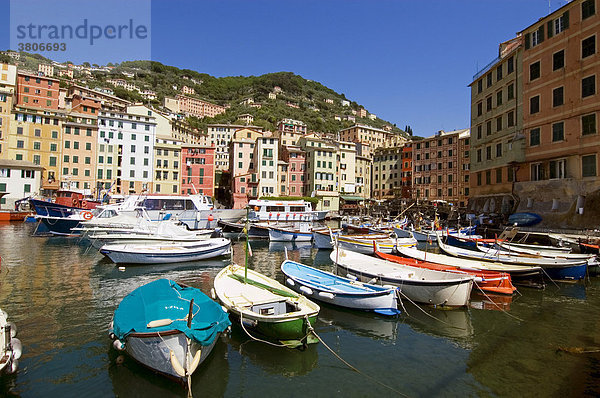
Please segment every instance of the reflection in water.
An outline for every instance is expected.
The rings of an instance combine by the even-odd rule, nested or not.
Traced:
[[[387,340],[391,342],[395,341],[397,337],[398,317],[386,317],[370,312],[355,311],[339,307],[334,307],[327,305],[321,305],[321,311],[319,314],[319,321],[334,327],[348,330],[357,335],[377,339]]]

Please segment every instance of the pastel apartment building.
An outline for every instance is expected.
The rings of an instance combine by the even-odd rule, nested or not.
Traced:
[[[97,112],[93,114],[89,112],[85,113],[80,113],[76,111],[71,111],[67,116],[63,123],[62,140],[62,152],[61,156],[62,164],[60,178],[62,189],[73,190],[78,190],[86,194],[92,194],[96,187],[96,171],[98,136],[98,125]]]
[[[10,131],[10,123],[12,114],[11,112],[13,105],[16,87],[16,77],[17,71],[16,66],[4,63],[0,63],[0,159],[7,157],[7,150],[8,138]]]
[[[285,146],[281,145],[281,158],[287,165],[287,172],[286,181],[287,189],[286,191],[288,196],[303,196],[307,195],[305,183],[306,183],[306,152],[302,150],[299,146],[287,145]]]
[[[198,118],[213,117],[226,111],[225,107],[192,97],[180,94],[177,94],[175,98],[166,97],[165,99],[164,106],[175,113],[181,113],[187,116],[193,116]]]
[[[244,129],[250,129],[254,131],[262,132],[264,128],[256,126],[235,125],[227,124],[209,124],[207,127],[206,145],[210,145],[216,147],[215,154],[216,169],[222,171],[229,170],[230,166],[229,159],[229,145],[234,134],[237,130]]]
[[[41,75],[37,75],[33,73],[19,71],[17,74],[17,105],[22,106],[55,110],[59,110],[59,80]]]
[[[232,199],[233,199],[233,208],[239,209],[244,207],[248,204],[249,197],[254,198],[258,198],[258,184],[256,160],[258,157],[256,151],[256,142],[264,136],[263,132],[250,129],[238,129],[233,135],[229,147],[230,167]]]
[[[0,205],[5,205],[2,209],[14,209],[14,202],[28,196],[40,194],[41,178],[43,167],[28,161],[16,160],[0,159]]]
[[[518,169],[518,183],[515,188],[521,200],[519,209],[547,213],[555,212],[564,213],[575,207],[575,213],[583,213],[587,196],[600,190],[598,167],[600,144],[598,132],[599,99],[598,84],[600,77],[600,62],[598,42],[600,38],[600,20],[597,0],[578,0],[570,2],[521,31],[524,40],[523,61],[523,130],[526,138],[525,159]]]
[[[155,139],[154,147],[153,192],[159,194],[179,194],[181,170],[181,162],[182,142],[170,138],[157,135]]]
[[[372,193],[374,198],[378,200],[385,200],[392,199],[397,196],[399,197],[401,193],[402,171],[402,161],[403,147],[394,147],[390,148],[382,147],[375,150],[373,156],[373,189]]]
[[[365,125],[357,124],[351,127],[343,129],[339,131],[339,140],[364,144],[368,144],[371,150],[388,145],[392,139],[396,144],[406,142],[406,138],[385,130]]]
[[[181,148],[181,194],[202,194],[213,197],[214,196],[215,172],[215,147],[189,144],[184,144]]]

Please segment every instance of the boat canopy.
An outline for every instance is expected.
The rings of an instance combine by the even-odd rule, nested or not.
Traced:
[[[122,300],[114,314],[113,331],[117,338],[122,340],[132,333],[153,333],[174,330],[180,331],[188,337],[197,341],[202,345],[210,345],[218,335],[231,325],[227,313],[222,310],[221,306],[212,300],[198,289],[190,287],[182,287],[172,280],[164,279],[159,279],[136,289]],[[190,329],[187,326],[186,317],[189,313],[190,300],[194,298],[193,315]],[[166,322],[156,322],[162,325],[157,327],[148,327],[148,323],[160,320]]]

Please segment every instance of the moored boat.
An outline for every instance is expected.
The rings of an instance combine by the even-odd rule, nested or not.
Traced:
[[[229,254],[231,247],[231,243],[229,239],[223,238],[211,238],[192,242],[174,242],[150,244],[109,244],[101,247],[100,252],[111,259],[114,263],[141,264],[176,263],[181,262],[203,260]]]
[[[333,249],[332,240],[332,236],[336,236],[340,233],[341,229],[328,229],[330,228],[314,229],[313,227],[312,234],[313,242],[314,246],[318,249]]]
[[[248,330],[272,340],[277,341],[288,347],[293,348],[318,341],[310,331],[320,310],[319,306],[308,299],[276,281],[246,267],[232,263],[220,271],[215,278],[214,285],[216,296],[223,306],[229,310],[230,314],[238,319],[243,329],[249,334]]]
[[[290,260],[285,260],[281,265],[281,270],[286,276],[286,284],[296,291],[315,300],[343,307],[360,310],[371,311],[384,315],[396,315],[400,313],[397,307],[396,287],[385,287],[363,283],[324,271]]]
[[[309,224],[304,223],[300,223],[299,228],[287,227],[278,227],[272,226],[269,230],[269,241],[287,241],[308,242],[312,240],[312,229]]]
[[[191,287],[182,287],[172,280],[158,279],[136,289],[124,298],[115,311],[109,333],[114,340],[113,345],[116,349],[125,351],[139,363],[159,373],[189,385],[193,373],[209,355],[220,336],[230,325],[227,313],[215,302],[199,290]]]
[[[339,234],[336,238],[337,245],[342,248],[365,254],[374,254],[374,242],[376,242],[379,248],[379,250],[385,253],[390,253],[398,246],[406,247],[417,246],[417,241],[413,238],[391,238],[386,234],[349,235],[343,235]]]
[[[438,306],[456,307],[467,306],[473,285],[474,276],[453,274],[446,272],[413,267],[384,260],[340,248],[333,250],[330,256],[331,260],[342,270],[362,281],[367,281],[371,283],[388,284],[400,287],[401,295],[405,296],[415,302]]]

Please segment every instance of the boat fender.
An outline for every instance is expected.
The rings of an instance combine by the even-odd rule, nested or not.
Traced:
[[[14,359],[18,359],[21,357],[22,353],[22,345],[21,341],[17,338],[11,338],[10,343],[12,348],[13,356]]]
[[[294,281],[290,278],[287,278],[286,281],[290,286],[295,286],[295,285]]]
[[[11,362],[9,370],[8,368],[9,373],[13,373],[17,372],[18,366],[18,360],[14,359]]]
[[[309,288],[305,286],[302,286],[298,289],[302,292],[309,295],[312,295],[313,293],[312,289]]]
[[[357,280],[357,277],[353,275],[349,274],[347,274],[346,278],[347,276],[347,278],[352,280],[355,281]]]
[[[243,319],[242,323],[247,327],[253,328],[257,326],[257,321],[249,319]]]
[[[366,283],[371,284],[375,284],[377,281],[377,277],[375,277],[371,279]]]
[[[211,292],[211,298],[214,300],[216,300],[216,293],[214,288],[211,288],[210,294]]]
[[[321,297],[333,300],[335,296],[334,295],[334,294],[327,292],[320,292],[317,294]]]
[[[175,353],[171,349],[170,351],[170,359],[171,365],[173,369],[180,377],[184,377],[186,376],[186,372],[185,370],[176,357]]]
[[[189,367],[189,374],[193,374],[200,362],[201,356],[201,350],[199,349],[194,356],[192,362]]]
[[[11,338],[14,338],[17,334],[17,329],[16,325],[12,322],[7,322],[7,324],[10,328],[10,332]]]
[[[228,313],[228,309],[224,306],[221,306],[222,310],[226,313]]]
[[[122,343],[119,339],[115,339],[113,342],[113,347],[119,351],[123,351],[125,348],[125,344]]]
[[[174,322],[173,321],[172,319],[165,318],[167,319],[162,319],[150,321],[146,326],[148,328],[153,328],[165,326],[169,325]]]

